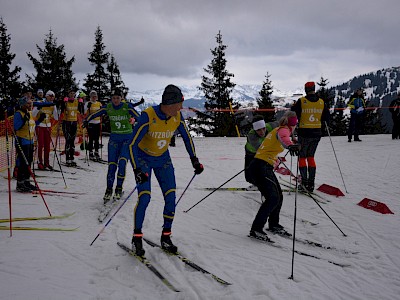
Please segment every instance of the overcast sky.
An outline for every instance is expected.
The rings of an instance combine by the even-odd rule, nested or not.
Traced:
[[[317,81],[323,76],[333,85],[342,83],[357,75],[388,67],[400,66],[400,0],[282,0],[234,1],[204,0],[199,1],[183,0],[140,0],[0,0],[0,15],[7,27],[7,32],[11,37],[11,51],[16,54],[15,63],[22,67],[21,79],[25,79],[25,73],[32,74],[34,69],[26,54],[30,52],[38,58],[36,44],[43,49],[45,36],[51,29],[59,45],[64,44],[67,58],[76,57],[73,70],[81,85],[85,74],[94,71],[87,61],[88,53],[93,49],[95,29],[100,25],[106,50],[113,53],[119,65],[124,82],[131,90],[142,91],[149,89],[161,89],[170,82],[179,85],[199,85],[205,68],[212,60],[211,50],[217,46],[215,37],[220,29],[226,48],[227,70],[234,74],[233,82],[237,84],[262,84],[268,71],[274,88],[282,90],[293,90],[304,85],[307,80]]]

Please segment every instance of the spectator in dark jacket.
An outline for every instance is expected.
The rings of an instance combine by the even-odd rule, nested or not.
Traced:
[[[363,94],[363,90],[360,88],[358,89],[357,89],[356,93],[351,96],[349,102],[348,101],[348,106],[350,110],[351,116],[348,131],[348,142],[351,142],[353,134],[354,134],[354,141],[362,142],[359,138],[359,134],[361,130],[362,123],[365,111],[365,102]]]

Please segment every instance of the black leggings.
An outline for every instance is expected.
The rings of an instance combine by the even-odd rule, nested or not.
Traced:
[[[95,152],[98,152],[99,148],[100,129],[101,124],[99,123],[97,124],[93,124],[89,123],[88,128],[88,133],[89,139],[88,146],[88,150],[91,151],[95,150]]]
[[[75,141],[77,130],[77,122],[75,121],[63,121],[62,126],[63,131],[65,139],[65,148],[66,160],[72,160],[74,159],[75,147]]]
[[[269,224],[269,228],[279,224],[279,216],[283,201],[283,196],[281,188],[273,170],[273,166],[262,160],[256,158],[252,160],[248,169],[251,175],[251,181],[254,182],[265,199],[264,203],[261,206],[252,224],[252,230],[262,231],[268,219]]]
[[[22,145],[21,142],[22,142],[20,138],[18,138],[18,141],[19,145],[17,145],[16,149],[18,154],[19,160],[17,178],[18,181],[22,181],[27,180],[30,178],[30,174],[29,167],[31,164],[33,160],[33,148],[34,150],[33,144]],[[28,163],[27,165],[26,163],[26,159]]]

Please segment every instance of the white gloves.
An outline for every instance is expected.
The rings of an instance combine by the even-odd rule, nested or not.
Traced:
[[[359,112],[361,112],[365,109],[363,107],[359,107],[356,111]]]

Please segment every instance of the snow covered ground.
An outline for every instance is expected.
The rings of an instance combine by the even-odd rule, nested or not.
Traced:
[[[201,188],[218,186],[243,169],[245,138],[196,138],[195,143],[198,156],[205,167],[204,173],[196,177],[178,205],[173,230],[173,240],[183,254],[204,268],[231,283],[231,286],[223,286],[211,278],[186,266],[175,257],[169,257],[159,249],[145,245],[147,258],[182,292],[176,293],[170,290],[144,266],[117,246],[117,241],[130,244],[133,222],[133,207],[137,200],[136,191],[92,246],[88,246],[103,227],[97,220],[105,188],[106,165],[91,162],[88,168],[96,172],[76,170],[76,174],[65,174],[69,189],[65,189],[60,173],[44,173],[50,177],[38,178],[41,188],[86,193],[73,198],[66,196],[44,196],[53,215],[76,212],[68,219],[16,222],[13,226],[22,226],[80,228],[74,232],[14,231],[11,238],[8,230],[0,231],[0,298],[9,300],[36,299],[223,299],[361,299],[399,299],[400,291],[400,207],[399,194],[400,141],[391,139],[390,135],[362,136],[362,143],[348,143],[346,137],[332,137],[348,193],[344,188],[328,136],[321,140],[316,156],[317,166],[317,187],[323,183],[339,187],[346,195],[340,198],[324,195],[330,202],[321,206],[348,237],[344,237],[313,200],[301,194],[297,195],[297,210],[296,237],[312,240],[337,249],[327,249],[296,243],[295,249],[320,257],[320,259],[294,254],[293,280],[289,279],[292,265],[292,240],[272,236],[276,243],[288,249],[280,249],[246,237],[259,206],[260,196],[259,192],[239,192],[217,191],[187,213],[183,213],[210,192]],[[161,233],[163,201],[158,184],[153,180],[153,198],[148,208],[143,230],[146,237],[158,242]],[[47,211],[40,197],[12,192],[13,217],[46,216]],[[181,139],[177,138],[177,147],[170,149],[176,171],[178,198],[193,175],[193,170]],[[285,192],[280,223],[292,232],[295,198],[295,194]],[[355,205],[365,197],[386,203],[395,214],[381,214]],[[1,178],[0,218],[8,218],[7,180]],[[124,187],[126,195],[135,187],[132,170],[129,166]],[[248,187],[242,173],[225,186],[229,187]],[[327,261],[350,265],[342,268]],[[78,165],[85,166],[83,160],[78,160]],[[305,223],[300,220],[307,220],[318,224]],[[65,171],[74,171],[65,167]]]

